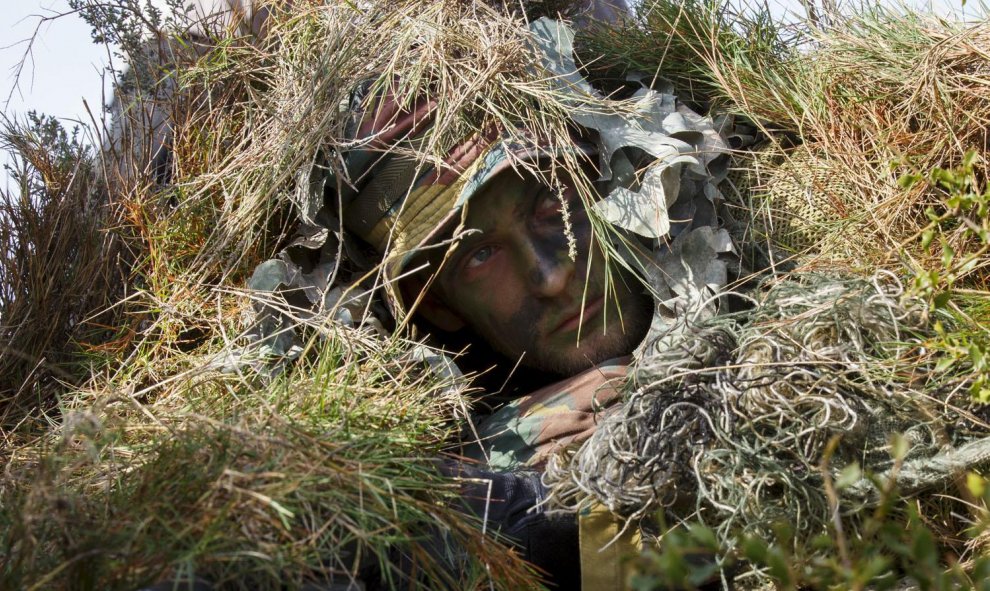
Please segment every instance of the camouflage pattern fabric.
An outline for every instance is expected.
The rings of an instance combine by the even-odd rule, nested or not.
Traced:
[[[478,439],[464,452],[468,457],[488,465],[492,470],[512,470],[524,467],[541,467],[552,454],[572,444],[578,444],[589,438],[596,430],[600,421],[621,402],[620,388],[627,375],[629,358],[619,358],[604,363],[515,400],[475,423],[470,439]]]

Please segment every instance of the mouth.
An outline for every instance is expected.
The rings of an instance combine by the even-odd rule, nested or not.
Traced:
[[[564,317],[558,325],[551,330],[550,335],[565,334],[569,332],[576,331],[583,323],[585,324],[603,309],[605,301],[604,295],[599,297],[589,300],[583,307],[579,306],[573,313],[565,313]]]

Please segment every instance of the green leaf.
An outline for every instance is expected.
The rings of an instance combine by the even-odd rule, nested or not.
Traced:
[[[763,541],[754,537],[747,537],[742,544],[742,548],[743,554],[748,561],[760,564],[765,564],[768,552],[768,545]]]
[[[962,160],[961,167],[965,169],[972,169],[977,162],[979,157],[978,153],[974,150],[968,150],[964,155]]]
[[[943,291],[935,295],[933,299],[933,307],[936,309],[942,309],[946,308],[950,300],[951,296],[951,292],[947,291]]]
[[[912,173],[907,173],[902,175],[897,179],[897,183],[899,187],[906,190],[911,188],[917,184],[922,178],[920,175]]]
[[[861,580],[869,583],[886,572],[890,568],[891,559],[881,555],[871,556],[858,563],[861,570]]]
[[[936,183],[947,189],[951,189],[957,182],[956,174],[951,171],[939,168],[937,168],[931,172],[931,179]]]
[[[926,528],[917,528],[913,533],[913,537],[911,545],[911,549],[913,557],[919,564],[931,564],[937,562],[938,557],[933,535]]]
[[[981,591],[990,590],[990,556],[981,556],[976,559],[971,572],[972,579],[981,583],[975,588]]]
[[[713,531],[706,526],[696,523],[688,524],[688,530],[690,535],[699,545],[705,549],[715,551],[719,549],[719,544]]]
[[[975,400],[982,403],[990,403],[990,387],[987,387],[985,379],[979,379],[971,386],[970,391],[971,397]]]
[[[842,469],[836,480],[836,487],[841,490],[854,484],[860,480],[862,476],[862,471],[858,463],[853,462]]]
[[[774,547],[767,554],[767,559],[766,564],[769,570],[770,575],[776,579],[779,583],[778,588],[789,588],[793,587],[788,561],[780,550]]]
[[[974,371],[983,371],[986,367],[986,357],[984,352],[980,346],[976,343],[971,343],[968,348],[968,352]]]
[[[985,222],[990,204],[990,189],[979,196],[979,204],[977,208],[977,213],[976,218],[984,220],[984,227],[987,226]]]
[[[930,228],[922,232],[921,241],[921,248],[928,250],[934,238],[934,230]]]
[[[935,366],[935,372],[940,373],[944,372],[949,369],[955,364],[957,360],[953,357],[947,356],[942,356],[937,362]]]
[[[823,550],[828,550],[834,548],[834,541],[832,537],[824,534],[813,537],[810,543],[812,548]]]
[[[941,260],[943,267],[948,268],[951,266],[951,263],[955,255],[954,249],[947,243],[942,243],[942,255]]]
[[[987,488],[987,480],[975,472],[967,472],[966,477],[966,484],[967,488],[972,495],[978,499],[983,498]]]

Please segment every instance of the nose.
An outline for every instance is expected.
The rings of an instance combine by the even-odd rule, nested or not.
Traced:
[[[547,298],[556,296],[565,292],[575,272],[575,264],[568,255],[567,249],[556,244],[546,244],[536,240],[527,242],[525,249],[528,261],[530,289],[534,296]]]

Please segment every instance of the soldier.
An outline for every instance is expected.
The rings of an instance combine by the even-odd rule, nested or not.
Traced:
[[[509,139],[472,136],[451,148],[444,165],[433,169],[402,151],[370,144],[372,154],[357,152],[348,157],[350,185],[342,199],[344,225],[383,255],[386,275],[399,279],[400,303],[436,341],[455,351],[467,344],[470,352],[458,360],[485,371],[492,364],[529,373],[516,384],[541,385],[532,392],[503,397],[466,432],[466,454],[478,463],[445,465],[448,474],[465,477],[464,498],[468,507],[517,541],[525,557],[551,575],[549,580],[565,588],[578,588],[591,570],[616,570],[620,560],[595,560],[576,569],[574,559],[580,552],[578,523],[574,515],[549,518],[540,512],[545,493],[539,471],[553,452],[591,437],[600,419],[617,400],[630,355],[652,328],[669,329],[668,317],[703,308],[685,304],[709,286],[724,283],[725,267],[719,266],[712,192],[717,150],[703,141],[714,134],[711,124],[656,92],[645,96],[668,104],[668,116],[697,124],[688,135],[696,144],[674,141],[680,151],[611,154],[612,182],[600,181],[603,147],[577,138],[568,146],[546,146],[536,140],[522,145]],[[638,185],[640,195],[649,189],[652,169],[662,171],[651,178],[658,185],[665,170],[679,182],[669,183],[669,242],[659,243],[653,265],[640,267],[642,275],[606,258],[607,238],[593,232],[590,207]],[[358,97],[358,138],[400,137],[407,148],[430,123],[428,107],[410,117],[382,97]],[[548,170],[562,151],[583,162],[582,174],[555,178]],[[619,229],[629,250],[650,250],[649,243]],[[595,186],[594,194],[580,198],[580,187]],[[694,281],[703,287],[695,294],[683,285]],[[624,575],[612,573],[597,580],[617,581]],[[617,171],[621,166],[637,172],[622,178]]]
[[[710,238],[715,221],[711,190],[713,180],[702,153],[715,133],[711,124],[675,102],[671,95],[656,95],[654,102],[652,139],[670,150],[656,150],[649,142],[633,145],[638,157],[587,139],[606,135],[592,125],[570,146],[546,146],[535,138],[530,145],[518,145],[499,137],[472,137],[450,150],[451,160],[437,170],[391,153],[388,145],[346,155],[348,179],[340,215],[347,229],[380,252],[391,277],[403,276],[397,291],[421,328],[451,351],[470,343],[472,352],[462,359],[483,371],[493,364],[516,377],[512,385],[485,399],[492,403],[468,430],[464,454],[478,461],[477,465],[445,464],[443,470],[454,476],[469,476],[464,502],[518,541],[526,557],[549,574],[561,588],[577,588],[582,571],[573,568],[579,541],[575,517],[549,519],[539,512],[544,490],[539,480],[539,468],[554,451],[589,438],[607,406],[614,403],[631,354],[665,310],[668,319],[684,311],[673,303],[684,286],[658,282],[656,275],[677,276],[676,268],[664,266],[690,236]],[[668,191],[669,223],[650,239],[668,239],[657,256],[642,255],[656,264],[637,273],[615,260],[607,263],[605,239],[593,231],[589,204],[650,180],[641,166],[663,152],[668,156],[664,176],[658,174],[651,180]],[[356,138],[407,138],[422,132],[423,117],[406,117],[385,97],[355,97]],[[582,163],[583,176],[558,177],[548,171],[559,152],[566,151]],[[587,8],[594,16],[612,18],[626,9],[624,0],[595,0]],[[245,12],[245,21],[255,33],[264,28],[264,14]],[[671,140],[663,127],[671,117],[685,139]],[[628,235],[625,244],[650,250],[640,239]],[[719,283],[718,273],[702,273],[708,283]],[[596,195],[581,195],[578,187],[594,187]],[[480,479],[491,482],[491,488],[469,483]]]

